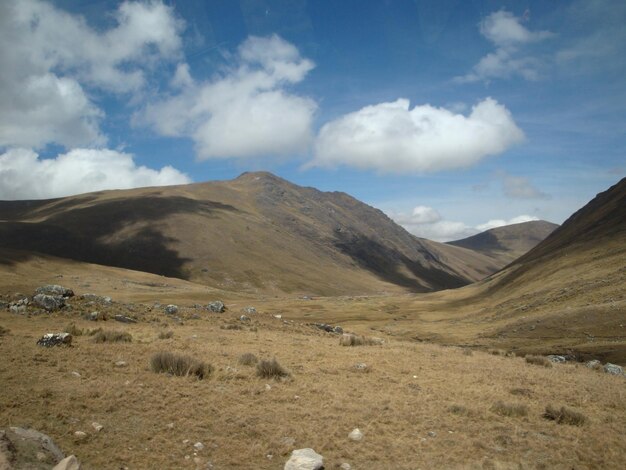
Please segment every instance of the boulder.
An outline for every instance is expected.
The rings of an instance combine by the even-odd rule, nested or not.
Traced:
[[[257,312],[256,308],[251,306],[247,306],[242,309],[242,312],[246,314],[256,314]]]
[[[16,301],[11,302],[8,304],[8,308],[11,313],[22,314],[26,312],[26,308],[28,304],[28,300],[27,298],[23,298]]]
[[[65,306],[65,297],[60,295],[51,295],[40,293],[33,296],[33,303],[43,308],[47,311],[51,312],[59,309]]]
[[[250,317],[249,317],[245,315],[241,315],[239,319],[242,322],[249,322],[251,320]]]
[[[610,363],[606,363],[603,368],[606,373],[613,375],[624,375],[624,372],[622,367],[618,365]]]
[[[71,289],[58,285],[44,285],[36,289],[35,294],[40,294],[57,296],[68,297],[73,297],[74,293]]]
[[[340,326],[336,326],[333,328],[333,332],[337,334],[343,334],[344,332],[343,328]]]
[[[547,358],[553,363],[565,363],[567,360],[565,356],[559,355],[548,355]]]
[[[29,465],[29,461],[38,460],[48,461],[54,463],[61,461],[65,457],[64,453],[60,450],[49,436],[33,429],[28,429],[16,427],[11,427],[5,433],[5,437],[10,441],[15,451],[14,457],[15,461],[14,468],[33,468]],[[38,452],[42,455],[37,456]]]
[[[80,470],[81,467],[79,462],[74,455],[70,455],[62,460],[55,466],[51,470]]]
[[[593,369],[596,369],[601,367],[601,362],[598,360],[591,360],[586,363],[586,367]]]
[[[226,309],[225,304],[221,301],[217,300],[217,301],[210,302],[207,306],[208,310],[215,313],[221,313],[225,311]]]
[[[83,316],[86,320],[93,321],[102,321],[107,320],[107,316],[105,312],[93,311],[94,312],[87,313]]]
[[[165,313],[171,315],[178,313],[178,306],[171,304],[170,304],[165,307]]]
[[[72,335],[66,332],[61,333],[49,333],[45,335],[37,341],[37,345],[45,347],[61,346],[62,345],[70,346],[72,341]]]
[[[286,463],[283,470],[321,470],[324,468],[323,461],[323,457],[312,449],[308,448],[303,449],[298,449],[293,451],[290,458]]]
[[[137,320],[127,316],[119,314],[118,314],[114,316],[114,319],[119,322],[126,323],[137,323]]]

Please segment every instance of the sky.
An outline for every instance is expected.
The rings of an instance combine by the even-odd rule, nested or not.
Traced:
[[[592,198],[626,176],[626,3],[622,0],[525,1],[459,0],[283,0],[137,1],[9,0],[0,2],[0,200],[52,198],[93,191],[231,179],[246,171],[269,171],[294,183],[327,191],[343,191],[381,210],[417,236],[443,241],[459,239],[493,227],[539,219],[561,223]]]

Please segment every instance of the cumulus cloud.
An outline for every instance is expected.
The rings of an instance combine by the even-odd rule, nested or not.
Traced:
[[[524,54],[524,48],[530,44],[542,41],[553,36],[553,33],[546,31],[531,31],[522,25],[523,18],[517,17],[504,9],[491,14],[482,21],[479,26],[481,34],[495,46],[495,50],[482,58],[473,68],[471,72],[463,76],[456,77],[455,81],[462,83],[466,82],[487,81],[494,79],[503,79],[518,75],[527,80],[538,80],[540,76],[540,71],[543,65],[540,59]]]
[[[488,156],[501,153],[524,138],[522,130],[516,125],[510,112],[493,98],[487,98],[473,106],[469,115],[459,114],[444,108],[422,105],[410,107],[409,101],[405,99],[365,107],[355,112],[347,114],[326,124],[321,128],[315,144],[314,159],[307,166],[333,167],[341,164],[363,169],[374,169],[384,172],[425,172],[467,167]]]
[[[0,2],[0,146],[42,147],[48,143],[56,143],[68,147],[80,145],[101,144],[105,141],[98,126],[103,114],[90,98],[89,89],[120,93],[138,91],[146,82],[145,70],[154,69],[162,60],[173,60],[179,56],[181,48],[180,30],[182,25],[174,16],[172,9],[159,2],[122,2],[113,15],[116,25],[104,31],[97,31],[89,26],[82,17],[69,14],[47,3],[36,0]]]
[[[525,177],[515,176],[504,173],[501,175],[503,191],[507,197],[515,199],[550,199],[549,195],[541,191],[532,184],[529,179]]]
[[[474,226],[467,225],[466,223],[444,219],[436,209],[426,206],[415,206],[411,214],[390,211],[388,214],[393,220],[414,235],[419,237],[441,242],[457,240],[469,237],[492,228],[536,220],[539,220],[536,216],[522,215],[507,220],[503,219],[494,219],[482,224]]]
[[[109,189],[124,189],[145,186],[158,186],[191,183],[188,176],[169,166],[156,170],[136,165],[132,155],[111,150],[81,149],[74,149],[53,159],[42,159],[32,150],[14,148],[0,155],[0,199],[4,200],[53,198],[94,191]]]
[[[194,140],[198,159],[243,158],[271,155],[286,155],[302,153],[309,147],[312,140],[311,122],[318,105],[312,100],[289,92],[288,87],[303,80],[314,65],[310,60],[301,57],[297,47],[275,35],[269,37],[250,37],[240,45],[234,59],[236,63],[213,80],[198,82],[193,80],[186,64],[179,65],[172,83],[180,90],[177,94],[150,104],[134,118],[136,123],[149,125],[161,135],[190,137]]]
[[[479,231],[484,231],[503,226],[522,223],[531,221],[535,221],[539,220],[537,217],[528,215],[522,215],[515,217],[508,220],[500,219],[493,219],[483,224],[476,226]]]

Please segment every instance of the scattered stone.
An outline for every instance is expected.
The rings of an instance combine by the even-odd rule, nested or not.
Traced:
[[[28,299],[24,298],[16,301],[10,302],[8,308],[11,313],[20,314],[22,314],[26,312],[26,308],[28,304]]]
[[[174,429],[174,423],[172,422],[170,423],[169,423],[165,426],[169,429]]]
[[[251,306],[247,306],[242,309],[242,313],[243,312],[250,315],[251,314],[256,314],[257,312],[256,308]]]
[[[119,322],[126,323],[137,323],[137,320],[127,316],[119,314],[118,314],[114,316],[114,319]]]
[[[81,378],[81,374],[80,373],[76,371],[72,371],[71,374],[73,376],[77,378]]]
[[[270,391],[272,387],[271,386],[270,384],[265,384],[265,387],[264,387],[266,391]]]
[[[362,432],[357,428],[356,428],[352,430],[348,436],[350,440],[355,441],[360,441],[362,440],[364,436]]]
[[[241,315],[239,319],[240,321],[245,322],[249,322],[251,320],[250,317],[249,317],[245,315]]]
[[[295,444],[296,441],[295,438],[291,437],[284,437],[281,439],[281,443],[286,446],[291,447]]]
[[[437,436],[437,433],[433,431],[430,431],[426,434],[430,437],[433,438]]]
[[[171,304],[170,304],[165,307],[165,313],[171,315],[178,313],[178,306]]]
[[[59,309],[65,306],[65,297],[58,295],[49,295],[40,293],[33,297],[33,303],[43,308],[47,311],[51,312]]]
[[[79,462],[74,455],[70,455],[62,460],[55,466],[51,470],[80,470],[81,467]]]
[[[225,304],[221,301],[217,300],[219,301],[214,301],[209,303],[207,306],[208,310],[215,313],[223,313],[226,309]]]
[[[368,367],[369,366],[365,363],[356,363],[354,366],[355,369],[360,370],[366,370]]]
[[[97,311],[92,311],[94,312],[86,313],[84,316],[85,319],[91,321],[103,321],[107,320],[107,316],[106,313]]]
[[[586,367],[593,369],[596,369],[602,366],[601,361],[597,360],[591,360],[586,363]]]
[[[282,315],[278,314],[272,315],[275,317],[273,318],[282,319]]]
[[[115,362],[115,366],[121,368],[129,366],[127,365],[129,364],[125,361],[120,360]]]
[[[352,468],[350,464],[346,462],[342,463],[339,468],[341,469],[339,470],[351,470],[351,468]]]
[[[70,346],[72,341],[72,336],[68,333],[65,332],[61,333],[49,333],[45,335],[37,341],[37,345],[45,347],[61,346],[62,345]]]
[[[333,329],[333,333],[339,334],[343,334],[344,332],[343,328],[340,326],[335,326]]]
[[[75,438],[79,440],[83,440],[87,438],[87,433],[82,431],[75,431],[74,434]]]
[[[606,373],[613,375],[624,375],[624,372],[622,367],[618,365],[610,363],[606,363],[603,368]]]
[[[35,294],[41,294],[53,296],[72,297],[74,296],[74,292],[71,289],[63,287],[59,285],[44,285],[36,289]]]
[[[196,442],[193,446],[196,451],[200,451],[204,449],[205,446],[204,446],[202,442]]]
[[[95,302],[108,305],[112,303],[112,301],[111,297],[105,296],[101,296],[91,293],[87,293],[85,294],[81,294],[78,298],[88,301],[93,302]]]
[[[565,363],[567,360],[565,356],[559,355],[548,355],[547,358],[553,363]]]
[[[293,451],[290,458],[286,463],[283,470],[321,470],[324,468],[323,461],[323,457],[312,449],[308,448],[303,449],[298,449]]]
[[[91,424],[93,428],[96,432],[100,432],[104,427],[104,426],[97,422],[92,422],[92,424]]]

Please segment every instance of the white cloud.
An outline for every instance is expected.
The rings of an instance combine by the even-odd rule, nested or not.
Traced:
[[[82,17],[66,13],[45,2],[34,0],[0,2],[0,146],[42,147],[49,142],[68,146],[101,144],[105,141],[99,129],[99,121],[104,115],[92,101],[86,88],[117,92],[136,92],[146,83],[145,70],[155,68],[161,60],[171,60],[179,57],[181,46],[180,32],[181,24],[175,17],[172,9],[159,2],[123,2],[113,15],[117,25],[102,32],[92,29]]]
[[[496,219],[490,220],[483,224],[476,226],[479,231],[484,231],[503,226],[522,223],[531,221],[535,221],[539,220],[536,216],[523,215],[518,216],[508,220],[500,219]]]
[[[515,199],[550,199],[549,195],[541,191],[532,184],[529,179],[525,177],[513,176],[502,172],[499,176],[501,177],[502,181],[503,192],[507,197]]]
[[[424,172],[466,167],[476,163],[487,156],[501,153],[511,146],[523,140],[524,134],[516,125],[509,111],[492,98],[487,98],[473,107],[468,116],[445,109],[423,104],[410,109],[409,101],[405,99],[365,107],[355,112],[347,114],[321,127],[315,146],[314,160],[307,166],[332,167],[342,164],[364,169],[374,169],[384,172]]]
[[[11,149],[0,156],[0,200],[51,198],[107,189],[124,189],[147,186],[158,186],[191,183],[189,177],[168,165],[159,171],[136,165],[132,155],[111,150],[81,149],[74,149],[53,159],[41,159],[33,150],[21,149]]]
[[[197,155],[199,159],[222,158],[245,158],[270,155],[289,155],[305,152],[312,140],[312,119],[318,105],[312,100],[287,91],[288,86],[302,81],[314,65],[310,60],[301,57],[296,47],[277,36],[267,37],[250,37],[240,45],[235,59],[236,64],[220,76],[210,81],[193,82],[186,64],[179,65],[173,82],[181,89],[178,94],[150,104],[135,118],[135,122],[151,125],[161,135],[191,137],[195,143]]]
[[[486,55],[475,65],[470,73],[464,76],[456,77],[455,81],[460,83],[482,81],[488,81],[492,79],[503,79],[518,75],[527,80],[538,80],[543,63],[538,58],[526,55],[522,51],[524,47],[532,43],[539,42],[555,35],[549,31],[530,31],[521,24],[522,19],[505,10],[501,10],[491,14],[482,21],[479,26],[481,34],[496,46],[495,51]]]

